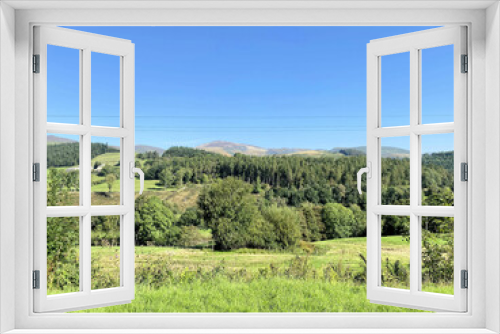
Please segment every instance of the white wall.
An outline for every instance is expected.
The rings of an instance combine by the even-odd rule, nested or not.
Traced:
[[[14,202],[15,182],[15,152],[13,144],[15,134],[14,130],[15,126],[15,87],[13,82],[15,66],[15,11],[9,6],[4,3],[0,3],[0,122],[0,254],[0,258],[4,259],[4,254],[13,254],[14,249],[14,222],[15,206]],[[14,302],[15,298],[14,289],[15,284],[14,277],[14,261],[11,256],[9,261],[0,261],[0,333],[14,328]]]
[[[500,53],[500,8],[498,2],[487,9],[486,18],[486,66],[487,70],[486,75],[486,141],[485,145],[486,159],[486,173],[488,182],[486,184],[486,216],[489,221],[486,225],[486,243],[490,253],[486,255],[486,278],[493,277],[500,277],[500,247],[498,242],[500,234],[500,148],[500,65],[499,61]],[[486,279],[486,328],[500,333],[500,286],[493,281]]]

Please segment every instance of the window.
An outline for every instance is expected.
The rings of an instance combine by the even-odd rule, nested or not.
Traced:
[[[34,189],[35,245],[34,273],[39,289],[34,290],[34,312],[64,311],[130,302],[134,297],[134,174],[134,45],[128,41],[58,28],[35,27],[35,51],[40,61],[35,83],[35,97],[36,115],[34,160],[39,162],[37,181]],[[105,168],[112,169],[105,181],[110,184],[109,188],[117,187],[118,191],[105,203],[97,202],[92,199],[91,183],[92,157],[106,152],[108,157]],[[92,251],[94,228],[103,217],[107,217],[112,226],[99,232],[106,234],[106,240],[112,240],[119,248],[112,261],[96,269],[91,266],[98,254]],[[103,108],[114,116],[109,123],[103,124],[94,121],[93,114],[99,114]],[[103,271],[110,273],[107,284],[97,286],[94,281],[103,276]],[[108,81],[101,84],[99,80]]]
[[[103,312],[143,310],[157,312],[163,310],[199,312],[203,310],[287,312],[323,311],[412,311],[387,307],[370,307],[363,293],[366,283],[371,301],[407,307],[442,310],[465,310],[447,305],[453,303],[465,307],[464,293],[453,288],[453,264],[465,250],[459,245],[454,253],[455,226],[465,226],[464,220],[454,216],[453,207],[434,207],[440,189],[451,193],[451,203],[444,204],[453,206],[453,142],[442,155],[452,157],[447,170],[438,165],[442,157],[436,153],[428,154],[423,161],[432,187],[425,183],[423,196],[414,184],[421,160],[411,142],[429,136],[436,142],[436,134],[453,132],[453,122],[413,126],[418,112],[410,102],[419,95],[425,103],[422,112],[427,119],[454,116],[454,58],[461,57],[449,44],[447,51],[423,57],[443,43],[453,42],[460,28],[441,28],[371,41],[368,51],[377,46],[381,101],[378,161],[368,162],[375,167],[370,179],[380,184],[379,191],[368,188],[369,196],[380,193],[379,235],[376,239],[369,227],[368,244],[377,244],[377,251],[369,250],[367,270],[364,238],[346,239],[365,236],[365,200],[355,195],[353,167],[365,163],[362,149],[267,149],[224,141],[216,141],[195,147],[170,147],[160,156],[155,152],[138,153],[135,164],[144,165],[149,183],[156,182],[156,193],[136,199],[135,225],[130,205],[126,205],[131,187],[133,163],[121,158],[129,144],[126,126],[111,127],[132,116],[131,108],[120,113],[120,80],[121,56],[106,54],[95,46],[70,49],[50,35],[80,35],[105,41],[105,37],[63,29],[37,28],[42,46],[47,44],[47,55],[41,49],[42,69],[47,71],[47,127],[37,126],[37,131],[50,133],[47,143],[47,164],[42,164],[42,175],[47,175],[47,224],[41,247],[47,248],[46,267],[40,266],[42,288],[37,295],[36,312],[105,306],[130,302],[133,261],[127,251],[134,248],[126,234],[135,233],[139,300],[130,306],[106,308]],[[164,130],[160,124],[170,117],[166,133],[184,131],[199,135],[211,130],[219,140],[235,139],[223,127],[210,125],[215,120],[236,125],[241,138],[250,127],[254,132],[273,128],[282,132],[291,127],[282,119],[283,126],[248,127],[259,118],[270,124],[265,116],[254,115],[212,116],[210,103],[205,101],[204,125],[174,127],[177,117],[193,117],[184,114],[169,116],[168,112],[137,116],[155,122],[150,130]],[[237,307],[239,296],[227,301],[235,307],[224,307],[215,301],[195,307],[177,308],[151,307],[143,300],[153,288],[157,295],[174,293],[168,286],[181,290],[198,289],[223,294],[239,286],[253,293],[244,298],[249,301],[246,308]],[[237,28],[239,35],[280,40],[293,33],[347,33],[354,28]],[[258,307],[248,300],[260,289],[277,289],[281,286],[286,295],[301,301],[302,307]],[[308,106],[304,104],[289,111],[287,118],[310,124],[303,128],[294,122],[297,133],[315,128],[318,118],[349,121],[352,129],[356,123],[345,114],[350,108],[320,116],[296,116]],[[314,299],[307,297],[306,282],[311,291],[323,291],[333,299],[346,287],[350,287],[358,306],[315,305]],[[178,197],[187,191],[196,201],[190,204],[172,200],[162,189]],[[414,234],[414,219],[426,222],[426,233],[423,238]],[[189,41],[193,28],[166,28]],[[197,28],[198,32],[208,31],[225,36],[236,28]],[[428,75],[443,77],[440,68],[449,68],[445,82],[429,82]],[[414,72],[415,52],[419,53],[423,76]],[[399,238],[401,256],[385,243]],[[416,250],[421,255],[417,256],[420,270],[409,270]],[[259,139],[271,145],[278,140],[262,132]],[[373,125],[368,110],[368,138],[372,138]],[[423,93],[410,83],[422,80]],[[284,102],[289,99],[284,90],[296,87],[282,85]],[[325,136],[321,142],[332,145],[336,140]],[[295,284],[294,292],[286,293],[285,285]],[[263,294],[256,303],[271,303]],[[323,81],[317,78],[310,83],[322,87]],[[418,43],[423,37],[434,49]],[[82,109],[65,107],[76,105],[80,96]],[[464,115],[463,101],[458,101],[457,108]],[[327,130],[342,133],[344,125]],[[432,298],[449,302],[439,307]],[[221,101],[232,97],[231,93],[218,96]],[[245,118],[245,126],[230,121]],[[83,127],[72,130],[71,120]],[[411,201],[418,190],[418,206]],[[114,137],[116,130],[125,130],[119,138]],[[345,250],[349,243],[360,249]],[[340,251],[348,258],[333,256]],[[181,250],[183,261],[174,255]],[[460,205],[465,206],[465,199],[459,196]],[[463,128],[455,131],[459,139]],[[167,258],[160,254],[173,251]],[[394,39],[400,49],[394,51]],[[437,98],[434,90],[443,90]],[[415,281],[422,287],[415,291]],[[285,303],[283,295],[275,297]],[[303,46],[315,49],[313,43]],[[260,108],[266,108],[264,97]],[[267,63],[262,58],[258,67]],[[217,75],[225,75],[221,67]],[[368,216],[374,214],[369,205]],[[94,299],[108,301],[99,304]],[[79,81],[79,62],[82,75]],[[380,254],[374,262],[373,254]],[[378,279],[371,272],[379,272]],[[177,299],[191,299],[188,295]]]
[[[11,17],[16,16],[15,25],[11,19],[11,30],[1,29],[2,37],[15,31],[15,65],[14,60],[14,38],[1,40],[3,55],[12,55],[10,63],[16,74],[2,71],[3,80],[16,80],[16,88],[6,84],[0,86],[3,93],[16,94],[15,118],[2,118],[2,127],[15,127],[16,210],[15,243],[15,253],[2,253],[3,277],[10,275],[7,292],[3,284],[2,297],[14,304],[14,292],[8,291],[15,282],[15,322],[4,322],[8,328],[52,329],[57,328],[116,328],[233,328],[253,327],[280,328],[349,328],[362,326],[367,328],[420,328],[423,333],[429,328],[470,328],[470,332],[479,331],[483,328],[495,329],[496,317],[491,315],[497,304],[492,288],[499,285],[492,274],[498,266],[495,261],[489,262],[489,270],[485,271],[485,256],[493,257],[498,243],[495,225],[490,224],[498,195],[493,164],[485,165],[484,143],[488,149],[488,161],[497,157],[497,146],[495,114],[496,93],[492,94],[498,85],[497,71],[493,65],[499,61],[493,51],[496,46],[495,29],[483,30],[485,23],[489,27],[498,23],[495,14],[498,10],[484,3],[458,2],[435,4],[446,9],[422,8],[428,4],[400,3],[398,9],[386,10],[377,2],[371,4],[378,10],[369,9],[318,9],[256,10],[230,9],[193,10],[179,9],[129,10],[124,9],[108,10],[97,9],[77,10],[68,8],[61,10],[48,9],[43,2],[21,5],[32,10],[24,10],[14,1],[1,7],[4,14],[11,4],[19,10],[10,10]],[[100,25],[167,25],[178,24],[265,25],[316,24],[320,25],[371,24],[447,25],[462,22],[470,27],[468,47],[471,72],[467,80],[469,87],[467,102],[470,109],[468,127],[469,137],[469,204],[468,250],[468,269],[473,277],[469,282],[468,313],[397,315],[390,314],[358,315],[264,315],[169,315],[87,315],[33,314],[31,279],[32,263],[28,261],[33,253],[31,238],[33,234],[31,204],[32,192],[31,173],[32,153],[30,124],[32,120],[31,80],[35,77],[29,73],[27,64],[31,63],[31,24]],[[14,320],[14,310],[1,308],[1,314]],[[2,158],[9,152],[10,142],[2,141]],[[485,183],[484,167],[492,178]],[[9,64],[7,57],[1,57],[2,67]],[[14,234],[3,234],[1,239],[14,238]],[[494,137],[485,140],[485,129]],[[2,182],[11,176],[2,173]],[[7,111],[2,104],[2,117]],[[2,187],[3,194],[11,192]],[[3,206],[2,215],[9,209]],[[3,219],[2,232],[6,231]],[[70,4],[60,3],[61,8]],[[9,20],[1,20],[4,25]],[[1,101],[6,102],[4,94]],[[46,10],[37,10],[43,6]]]
[[[374,41],[368,45],[368,139],[367,158],[371,174],[368,180],[367,208],[368,240],[368,297],[371,301],[395,305],[411,305],[416,308],[455,311],[465,311],[467,294],[461,285],[462,270],[467,270],[466,255],[466,184],[461,176],[461,163],[467,163],[466,138],[466,76],[461,65],[462,59],[466,54],[465,27],[441,28]],[[381,238],[384,234],[384,225],[390,220],[393,215],[409,221],[409,234],[410,250],[399,263],[409,263],[409,282],[389,282],[383,279],[388,270],[401,270],[406,275],[405,268],[390,267],[386,256],[381,250]],[[381,148],[388,142],[405,142],[410,149],[410,155],[402,175],[409,175],[409,179],[392,180],[393,183],[405,182],[410,188],[396,200],[383,202],[382,194],[395,186],[384,181],[384,175],[388,170],[381,159],[383,155]],[[451,147],[452,183],[453,193],[447,198],[441,187],[426,182],[426,152],[431,147],[441,146]],[[429,286],[439,281],[440,276],[453,283],[453,290],[450,295],[443,293],[433,293]],[[454,265],[449,269],[433,267],[424,269],[423,265],[432,258],[445,258]],[[429,80],[440,80],[448,83],[448,87],[439,86],[448,92],[439,91],[432,101],[428,96],[437,93],[429,90]],[[402,80],[394,88],[386,79],[394,68],[398,69],[397,76]],[[443,199],[442,205],[428,205],[429,198],[438,196]],[[440,62],[446,60],[438,69],[430,67],[429,62]],[[404,96],[400,99],[391,89],[398,89]],[[430,54],[439,54],[439,57],[431,59]],[[429,278],[433,270],[438,277]],[[432,224],[438,219],[442,221],[438,224]],[[396,121],[388,124],[387,119]]]

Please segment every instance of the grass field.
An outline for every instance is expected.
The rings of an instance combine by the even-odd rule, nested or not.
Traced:
[[[282,252],[246,249],[227,252],[220,252],[209,249],[187,249],[172,247],[136,247],[136,291],[135,298],[130,304],[94,309],[81,312],[415,312],[415,310],[372,304],[366,299],[366,288],[364,283],[342,280],[335,274],[327,277],[325,270],[334,265],[337,271],[340,265],[345,270],[362,271],[362,262],[359,254],[366,253],[366,238],[351,238],[317,242],[313,243],[314,252],[308,255],[300,250]],[[92,270],[94,274],[93,280],[107,279],[106,287],[118,286],[119,258],[119,247],[92,247]],[[400,236],[383,237],[382,250],[392,260],[404,261],[405,257],[400,254],[406,254],[410,243]],[[426,286],[426,291],[452,294],[454,288],[450,285]],[[307,273],[300,271],[307,266]]]

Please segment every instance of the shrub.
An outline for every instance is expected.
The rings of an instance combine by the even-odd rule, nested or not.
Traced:
[[[194,208],[188,208],[180,217],[177,225],[180,226],[201,226],[203,225],[203,221],[201,215],[201,214],[197,208],[193,207]]]
[[[250,226],[253,224],[260,223],[261,216],[258,210],[255,197],[251,195],[252,186],[240,180],[230,177],[223,180],[220,180],[203,189],[198,199],[198,204],[207,227],[211,229],[216,248],[220,250],[227,250],[245,247],[249,244],[255,243],[255,236],[251,232],[256,230]]]
[[[271,226],[275,240],[274,244],[279,248],[284,248],[282,249],[293,247],[297,245],[301,237],[301,217],[295,208],[272,206],[262,210],[263,217],[267,223]]]
[[[322,240],[325,229],[325,225],[323,223],[321,219],[321,207],[314,205],[310,203],[303,203],[301,206],[301,210],[303,217],[302,232],[302,236],[303,240],[310,241],[315,241]]]
[[[323,223],[325,224],[326,236],[327,239],[340,238],[344,238],[351,237],[353,234],[355,222],[355,218],[352,211],[340,204],[336,203],[327,203],[323,208],[322,215]]]
[[[135,221],[136,245],[155,245],[164,246],[172,244],[172,237],[169,230],[171,229],[175,218],[171,210],[156,196],[141,196],[136,199]]]
[[[184,227],[180,227],[180,232],[178,237],[177,244],[178,246],[187,247],[193,247],[200,244],[203,240],[203,237],[197,227],[193,226],[182,226]]]

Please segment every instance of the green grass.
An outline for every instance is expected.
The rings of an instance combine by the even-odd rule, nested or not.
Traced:
[[[100,162],[101,164],[112,165],[116,165],[120,160],[120,154],[121,153],[118,152],[114,153],[107,153],[96,156],[92,161],[92,167],[96,161]]]
[[[176,188],[165,188],[159,185],[158,184],[159,180],[144,180],[144,191],[172,191]],[[102,183],[100,184],[96,184],[92,186],[92,192],[108,192],[109,190],[107,183]],[[115,180],[112,188],[112,192],[120,192],[120,180]],[[135,191],[139,193],[140,187],[140,180],[135,178]],[[104,180],[106,177],[101,177],[93,174],[92,181]]]
[[[366,299],[366,287],[347,283],[329,282],[314,280],[294,280],[283,278],[257,279],[249,283],[230,281],[221,277],[207,282],[195,281],[191,282],[165,286],[159,289],[152,289],[144,285],[140,285],[136,287],[135,299],[129,304],[94,309],[82,312],[163,312],[167,313],[187,312],[191,313],[212,312],[419,312],[415,310],[372,304]]]
[[[324,271],[328,266],[342,264],[343,268],[349,268],[354,271],[362,269],[359,254],[366,253],[366,238],[349,238],[316,242],[312,244],[316,251],[309,255],[298,249],[291,251],[272,251],[248,249],[225,252],[213,251],[209,249],[194,249],[170,247],[139,246],[135,248],[136,276],[137,280],[135,298],[130,304],[88,310],[83,312],[282,312],[415,312],[415,310],[371,304],[366,297],[366,286],[359,282],[341,280],[334,275],[327,279]],[[102,280],[105,287],[117,286],[119,269],[119,247],[99,247],[92,247],[92,262],[93,281]],[[382,238],[382,252],[392,259],[399,259],[401,254],[409,250],[409,242],[400,235]],[[303,277],[286,274],[291,269],[298,255],[306,259],[311,271]],[[453,286],[449,284],[433,284],[424,283],[423,291],[440,293],[453,294]],[[210,231],[205,229],[204,234],[209,236]],[[272,273],[271,267],[277,269],[277,273]],[[62,291],[51,291],[52,295]]]

